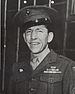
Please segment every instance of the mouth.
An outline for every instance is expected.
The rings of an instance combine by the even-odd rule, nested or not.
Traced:
[[[39,45],[41,43],[37,42],[32,42],[29,44],[34,45]]]

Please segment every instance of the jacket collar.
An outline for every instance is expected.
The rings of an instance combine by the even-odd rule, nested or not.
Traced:
[[[50,53],[45,57],[43,61],[39,64],[37,68],[33,71],[32,76],[37,75],[35,74],[39,73],[44,70],[46,66],[50,63],[56,62],[57,58],[57,54],[51,49]]]

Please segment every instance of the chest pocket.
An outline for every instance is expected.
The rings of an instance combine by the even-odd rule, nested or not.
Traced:
[[[40,80],[42,82],[48,83],[47,84],[47,86],[48,94],[62,94],[63,90],[62,89],[62,74],[60,73],[43,73],[42,75],[41,73]]]
[[[40,80],[41,81],[52,83],[58,82],[62,81],[62,74],[56,73],[43,73],[42,75],[41,73]]]

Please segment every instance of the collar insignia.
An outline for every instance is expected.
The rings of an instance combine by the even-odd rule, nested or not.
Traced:
[[[23,72],[23,69],[19,69],[19,72]]]

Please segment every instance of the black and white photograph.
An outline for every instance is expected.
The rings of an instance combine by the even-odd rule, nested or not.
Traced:
[[[75,0],[0,0],[0,51],[0,94],[75,94]]]

